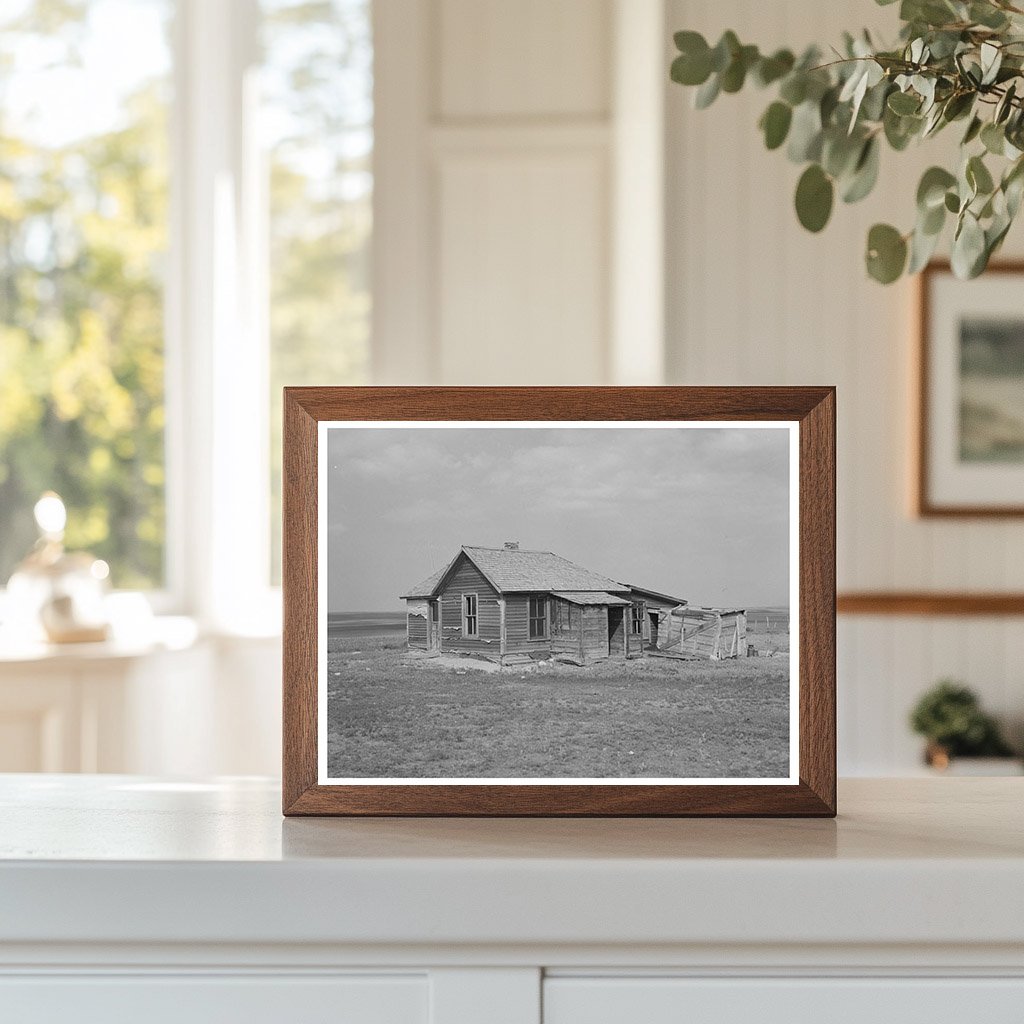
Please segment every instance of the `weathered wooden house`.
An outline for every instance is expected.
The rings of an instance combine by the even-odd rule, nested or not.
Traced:
[[[645,643],[655,642],[662,609],[686,604],[680,599],[623,584],[575,564],[551,552],[520,549],[516,542],[506,542],[502,548],[463,547],[450,563],[405,594],[409,648],[434,651],[473,654],[505,663],[555,657],[583,665],[605,658],[641,657]]]

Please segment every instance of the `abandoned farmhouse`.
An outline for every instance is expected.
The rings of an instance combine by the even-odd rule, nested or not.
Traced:
[[[551,552],[520,549],[517,542],[506,542],[502,548],[465,547],[443,568],[401,596],[407,603],[407,632],[409,649],[477,655],[506,664],[553,657],[581,665],[604,659],[641,657],[646,652],[701,656],[714,659],[747,655],[744,611],[690,608],[684,599],[616,581],[575,564]]]

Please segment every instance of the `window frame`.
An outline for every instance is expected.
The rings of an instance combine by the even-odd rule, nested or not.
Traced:
[[[550,638],[550,602],[546,594],[528,595],[528,640],[545,640]],[[533,601],[542,601],[543,615],[533,615]],[[534,622],[540,622],[543,632],[537,635],[533,634]]]
[[[631,628],[630,632],[632,636],[643,636],[643,631],[646,612],[646,602],[633,602],[631,606]]]
[[[468,592],[461,595],[462,616],[462,637],[469,639],[479,639],[479,596],[477,592]],[[468,605],[471,598],[473,603],[473,611],[469,612]],[[473,629],[469,630],[470,619],[473,623]]]

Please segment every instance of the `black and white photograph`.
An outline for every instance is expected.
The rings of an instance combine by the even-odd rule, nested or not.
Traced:
[[[795,424],[786,423],[702,423],[418,424],[321,423],[320,496],[320,783],[496,781],[795,782],[796,602]]]

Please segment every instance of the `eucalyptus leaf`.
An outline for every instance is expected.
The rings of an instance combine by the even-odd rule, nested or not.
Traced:
[[[829,176],[837,179],[854,170],[866,142],[862,133],[859,137],[853,137],[843,132],[836,126],[822,133],[821,165]]]
[[[796,71],[787,76],[782,82],[779,94],[781,99],[795,107],[804,102],[807,97],[807,74],[801,71]]]
[[[968,161],[966,169],[966,176],[968,181],[972,186],[976,194],[986,195],[992,192],[994,188],[994,183],[991,175],[980,156],[973,156]]]
[[[1004,129],[1000,125],[990,122],[982,127],[980,134],[980,139],[988,152],[994,155],[1003,155],[1006,141]]]
[[[721,74],[721,88],[724,93],[737,93],[743,87],[747,73],[758,59],[758,48],[745,46],[735,53],[732,61],[729,65]]]
[[[720,82],[720,77],[717,73],[713,73],[705,83],[699,87],[694,96],[694,106],[698,109],[705,109],[711,105],[719,94],[721,89]]]
[[[760,124],[764,133],[765,144],[767,149],[772,150],[779,148],[784,142],[789,131],[793,112],[790,106],[780,101],[774,101],[766,110],[762,116]]]
[[[794,110],[788,138],[787,155],[790,160],[796,163],[819,159],[822,148],[822,126],[818,104],[812,101],[806,101]]]
[[[969,212],[964,212],[960,225],[954,238],[951,255],[951,267],[957,277],[964,280],[977,276],[979,264],[982,270],[986,252],[986,243],[985,234],[978,220]]]
[[[1016,96],[1016,82],[1011,82],[1005,90],[996,107],[993,119],[995,123],[1000,124],[1007,120],[1013,109],[1013,102]]]
[[[925,171],[920,180],[917,191],[916,199],[919,210],[926,212],[933,208],[944,204],[946,192],[951,187],[956,184],[957,180],[955,176],[943,168],[936,166],[932,166]]]
[[[987,2],[975,2],[970,4],[968,15],[971,21],[990,29],[999,30],[1006,27],[1008,20],[1005,14]]]
[[[792,52],[786,49],[782,49],[769,56],[762,57],[753,70],[753,78],[760,86],[765,87],[786,76],[792,69],[795,64],[795,58]]]
[[[937,206],[924,210],[919,210],[916,230],[930,236],[940,234],[945,224],[947,209],[944,202]]]
[[[943,118],[947,123],[964,117],[971,112],[976,98],[973,93],[961,93],[950,96],[943,106]]]
[[[914,114],[920,109],[920,99],[916,96],[910,93],[895,91],[888,96],[888,106],[893,113],[901,116]]]
[[[798,182],[795,197],[795,205],[798,218],[804,228],[812,232],[817,232],[823,229],[830,218],[834,196],[834,188],[831,180],[819,165],[813,163],[805,169]]]
[[[930,261],[936,249],[941,236],[941,232],[927,233],[919,227],[914,232],[911,238],[909,261],[907,268],[908,273],[913,274],[920,272]]]
[[[855,203],[866,197],[874,187],[878,178],[880,163],[879,152],[880,148],[877,137],[870,137],[864,145],[860,157],[852,175],[849,180],[844,186],[842,193],[842,198],[845,203]]]
[[[866,264],[869,275],[875,280],[883,284],[891,283],[900,277],[907,261],[907,242],[897,229],[888,224],[876,224],[869,230],[867,242]]]
[[[672,80],[684,85],[699,85],[704,83],[711,73],[711,51],[705,38],[699,33],[691,31],[675,32],[674,40],[680,55],[673,60],[670,73]]]
[[[976,138],[978,137],[983,126],[982,120],[975,115],[970,122],[961,142],[961,146],[966,146]]]
[[[981,85],[988,86],[995,82],[1002,63],[1002,49],[989,41],[981,44],[979,53],[982,72]]]
[[[711,53],[711,70],[720,74],[730,66],[735,56],[741,49],[741,43],[733,30],[726,30],[721,37]]]

